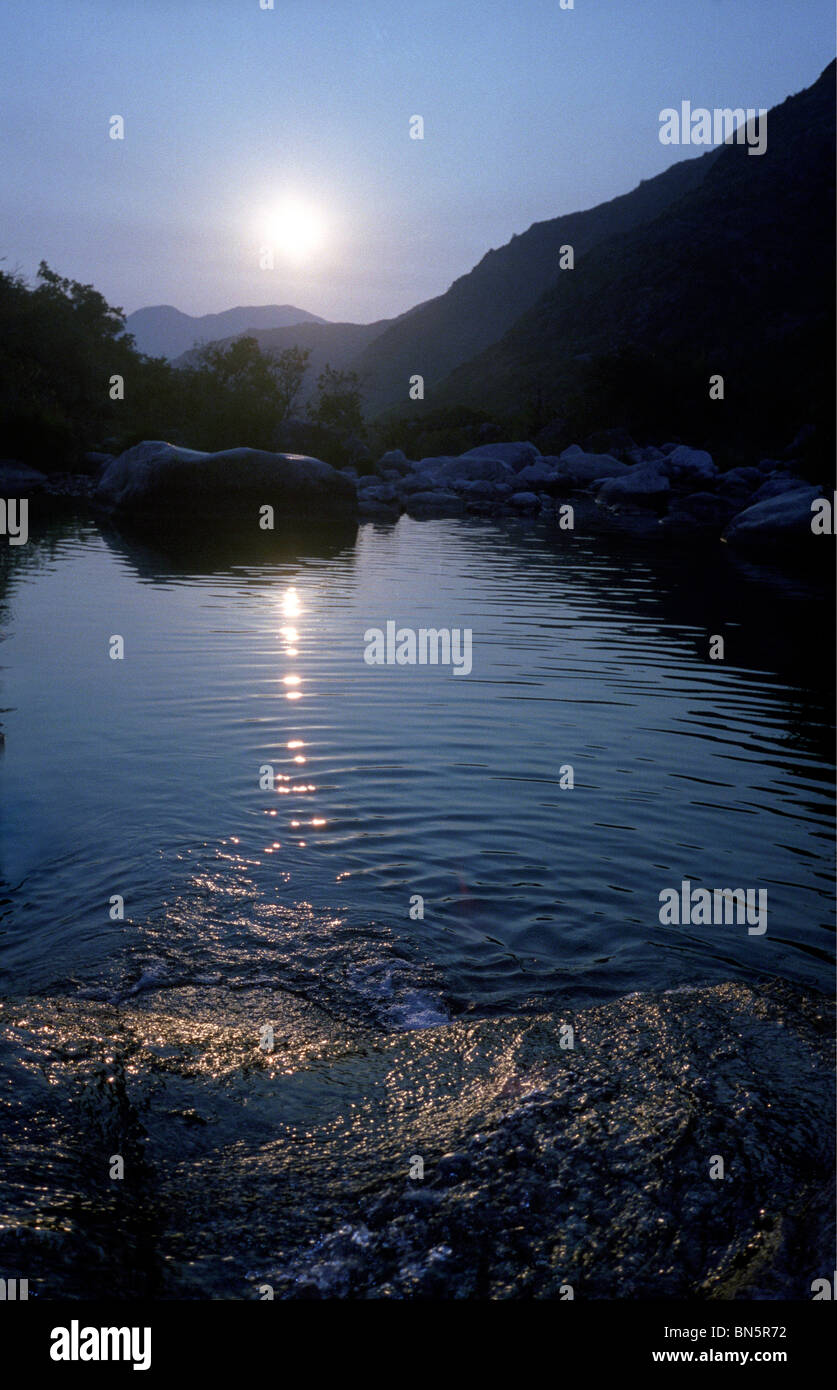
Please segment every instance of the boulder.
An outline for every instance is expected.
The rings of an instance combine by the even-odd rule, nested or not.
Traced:
[[[457,491],[466,498],[466,501],[474,500],[491,501],[503,495],[505,489],[487,480],[477,479],[460,483]]]
[[[670,490],[669,478],[657,464],[640,464],[626,471],[623,475],[607,478],[598,490],[596,502],[609,506],[629,504],[640,506],[655,506]]]
[[[750,497],[762,482],[762,475],[757,468],[739,467],[732,469],[719,477],[718,484],[719,491],[723,496],[740,499]]]
[[[516,442],[514,443],[494,443],[481,445],[464,453],[461,457],[465,459],[493,460],[502,462],[517,472],[527,465],[536,461],[540,456],[540,451],[532,444],[528,442]]]
[[[208,453],[179,448],[161,441],[145,441],[122,454],[105,468],[92,498],[98,506],[121,515],[154,516],[162,519],[172,515],[207,516],[223,521],[227,516],[252,517],[259,505],[270,504],[276,509],[277,520],[284,516],[296,518],[353,517],[357,511],[357,492],[351,479],[320,460],[300,455],[280,454],[244,448]]]
[[[539,509],[541,504],[540,499],[536,494],[530,491],[522,491],[512,495],[510,499],[510,505],[517,510],[534,510]]]
[[[407,496],[412,493],[416,493],[432,491],[436,484],[435,474],[424,472],[417,472],[409,474],[400,480],[397,486],[400,495]]]
[[[407,458],[403,450],[396,449],[387,452],[374,464],[378,473],[385,474],[392,470],[402,475],[409,473],[414,466]]]
[[[577,487],[587,486],[599,479],[615,477],[628,473],[630,466],[606,454],[592,454],[584,452],[579,446],[573,445],[559,456],[558,477]]]
[[[413,493],[406,500],[405,507],[411,517],[426,519],[430,518],[461,515],[464,510],[464,502],[454,491],[441,489],[435,489],[431,491]]]
[[[667,454],[666,462],[660,465],[672,481],[683,482],[706,482],[716,478],[718,471],[710,454],[705,451],[693,449],[685,445],[679,445]],[[662,452],[666,453],[665,445]]]
[[[535,463],[528,465],[517,473],[515,480],[517,484],[542,485],[553,482],[557,479],[559,470],[550,462],[542,458]]]
[[[790,492],[799,490],[802,485],[797,477],[787,474],[778,474],[765,480],[753,495],[751,499],[752,503],[763,501]]]
[[[458,457],[422,460],[421,470],[428,472],[441,484],[479,480],[498,482],[513,479],[513,469],[502,460],[488,457],[475,457],[471,454],[465,454]]]
[[[723,540],[734,546],[756,549],[770,549],[775,546],[792,545],[817,540],[811,529],[812,516],[811,503],[822,494],[820,487],[803,485],[777,496],[755,503],[734,516],[723,536]]]
[[[17,496],[27,496],[44,488],[48,480],[45,474],[16,460],[2,459],[0,463],[0,492],[6,499]]]

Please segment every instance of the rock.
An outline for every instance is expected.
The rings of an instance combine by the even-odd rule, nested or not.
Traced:
[[[541,504],[540,499],[536,494],[530,491],[524,491],[513,494],[510,500],[510,505],[518,510],[534,510],[539,509]]]
[[[757,465],[759,472],[766,475],[787,469],[787,464],[778,460],[768,459],[762,459]]]
[[[660,446],[660,451],[667,456],[674,452],[679,446],[676,442],[667,442]]]
[[[540,485],[553,482],[558,476],[558,469],[542,458],[533,464],[528,465],[516,474],[516,484],[526,483],[532,485]]]
[[[769,549],[777,545],[813,543],[820,538],[812,536],[811,524],[812,518],[811,503],[823,493],[817,486],[799,486],[795,490],[755,503],[733,517],[723,536],[724,541],[743,548]]]
[[[751,503],[755,503],[779,496],[785,493],[799,490],[801,486],[799,479],[789,474],[782,474],[766,479],[752,496]]]
[[[502,462],[515,471],[519,471],[528,464],[535,462],[540,456],[540,451],[532,444],[528,442],[517,442],[513,443],[496,443],[481,445],[464,453],[461,457],[465,459],[494,460]]]
[[[491,501],[503,495],[504,489],[487,480],[477,479],[461,483],[457,489],[460,494],[465,496],[466,500]]]
[[[717,475],[718,471],[710,454],[702,450],[696,450],[684,445],[679,445],[668,453],[664,466],[666,474],[671,480],[695,482],[713,480]],[[665,446],[662,452],[666,453]]]
[[[626,471],[624,475],[607,478],[597,492],[597,503],[607,505],[632,504],[640,506],[655,506],[671,488],[668,476],[662,472],[659,465],[651,464],[640,464]]]
[[[662,451],[654,446],[638,447],[626,450],[622,460],[632,464],[663,462],[666,456]]]
[[[16,460],[8,459],[1,459],[0,464],[0,492],[6,499],[17,495],[27,496],[44,488],[48,480],[45,474],[28,466]]]
[[[739,467],[730,470],[721,476],[718,481],[719,492],[724,496],[732,498],[742,498],[751,496],[753,492],[762,483],[762,475],[757,468]]]
[[[412,493],[406,500],[405,506],[409,516],[426,519],[436,517],[461,515],[464,510],[464,502],[454,491],[437,489],[432,491]]]
[[[361,504],[367,501],[374,501],[392,503],[397,501],[397,494],[396,487],[391,483],[372,480],[370,485],[363,486],[367,482],[366,478],[361,478],[358,482],[358,499]]]
[[[275,507],[277,521],[286,516],[295,518],[352,517],[357,513],[357,494],[351,479],[320,460],[299,455],[280,454],[242,448],[210,453],[181,449],[161,441],[146,441],[121,454],[107,466],[94,493],[95,504],[121,515],[168,517],[173,514],[214,517],[222,524],[225,516],[256,517],[259,505],[269,504]]]
[[[404,476],[412,470],[413,465],[407,458],[403,450],[395,449],[387,452],[378,460],[375,466],[378,473],[383,474],[393,470]]]
[[[601,478],[616,477],[628,473],[629,469],[628,465],[606,454],[591,454],[581,450],[579,446],[574,445],[560,454],[558,476],[575,486],[586,486]]]
[[[486,457],[475,457],[471,454],[465,454],[458,457],[422,460],[421,469],[431,473],[438,483],[445,484],[476,480],[499,482],[512,479],[514,475],[511,467],[502,460]]]
[[[400,480],[397,486],[400,495],[407,496],[412,493],[432,491],[436,484],[435,474],[424,472],[410,473]]]

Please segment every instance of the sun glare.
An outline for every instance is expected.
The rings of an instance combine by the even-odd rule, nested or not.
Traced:
[[[324,240],[325,228],[321,217],[314,207],[297,198],[287,198],[269,210],[261,221],[260,233],[266,243],[273,251],[289,260],[297,262],[306,260],[320,248]]]

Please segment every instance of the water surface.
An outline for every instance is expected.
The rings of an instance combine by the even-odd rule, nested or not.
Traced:
[[[831,984],[833,768],[827,652],[832,628],[829,607],[814,583],[747,573],[717,545],[684,553],[532,527],[402,519],[398,525],[276,539],[215,541],[126,536],[85,519],[54,526],[4,557],[0,689],[3,731],[0,944],[0,993],[55,992],[113,1001],[191,984],[285,989],[387,1028],[423,1026],[469,1011],[479,1015],[607,1000],[636,991],[771,976],[827,990]],[[392,619],[402,626],[472,629],[473,673],[455,678],[449,668],[365,665],[363,633]],[[740,926],[660,926],[659,891],[685,879],[697,886],[768,889],[768,933],[756,938]],[[725,636],[725,661],[709,660],[709,635]],[[110,920],[109,900],[122,894],[126,920]],[[109,639],[123,636],[125,660],[109,659]],[[275,768],[275,789],[259,788],[260,768]],[[423,896],[424,919],[410,919],[412,897]],[[574,788],[560,787],[564,765],[573,766]]]

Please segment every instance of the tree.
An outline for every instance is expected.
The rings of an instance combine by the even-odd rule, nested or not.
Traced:
[[[363,434],[364,424],[361,403],[360,377],[354,371],[334,369],[327,363],[317,382],[317,391],[311,417],[314,422],[331,429],[340,435]]]
[[[308,363],[309,351],[293,347],[278,354],[262,354],[257,339],[246,335],[229,344],[205,343],[196,350],[196,366],[186,372],[188,426],[198,447],[220,449],[242,445],[269,450],[273,447],[276,428],[289,413],[299,393]]]
[[[293,409],[298,399],[308,367],[311,350],[292,346],[278,353],[274,351],[267,355],[272,364],[278,392],[281,412],[280,420],[285,420],[293,413]]]

